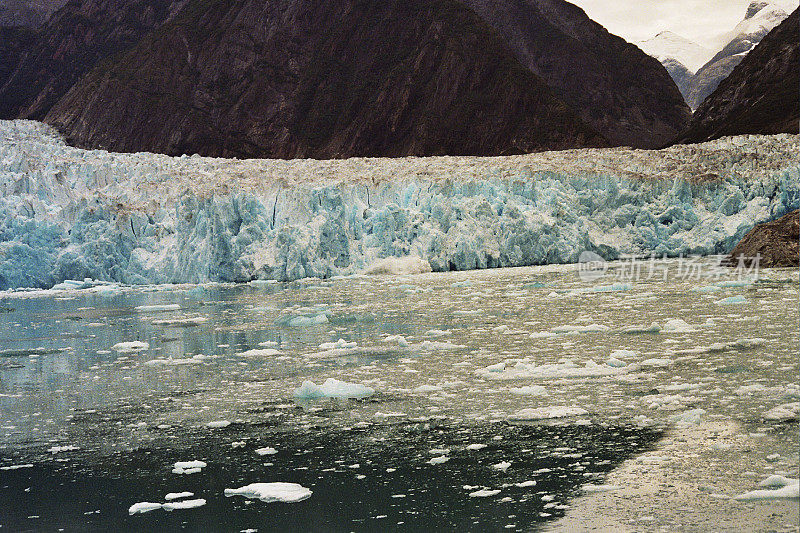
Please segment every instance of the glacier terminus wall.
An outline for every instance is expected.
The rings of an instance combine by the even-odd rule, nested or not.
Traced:
[[[329,160],[229,160],[193,156],[171,157],[147,153],[121,154],[71,148],[47,125],[30,121],[0,121],[0,288],[48,288],[64,280],[89,278],[129,284],[194,283],[213,281],[290,280],[362,273],[384,258],[411,256],[439,271],[575,262],[582,251],[592,250],[609,259],[625,254],[726,254],[753,225],[780,216],[800,206],[800,143],[795,135],[733,137],[698,145],[675,146],[664,150],[588,149],[503,157],[454,157]]]

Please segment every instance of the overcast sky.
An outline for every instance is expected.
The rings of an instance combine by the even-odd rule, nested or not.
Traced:
[[[612,33],[620,36],[631,42],[645,40],[664,30],[669,30],[705,46],[716,47],[716,39],[719,35],[730,30],[743,19],[751,0],[568,0],[584,9],[590,17],[604,26]],[[771,0],[789,12],[798,7],[798,0]]]

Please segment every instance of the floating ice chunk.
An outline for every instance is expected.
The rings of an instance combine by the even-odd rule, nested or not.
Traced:
[[[390,335],[383,339],[383,342],[388,343],[395,343],[401,347],[408,347],[409,344],[405,337],[401,335]]]
[[[129,509],[129,515],[140,514],[146,513],[155,510],[162,508],[162,504],[158,503],[148,502],[140,502],[132,505]]]
[[[685,333],[694,332],[697,330],[682,319],[676,318],[667,321],[663,327],[662,331],[668,333]]]
[[[670,420],[674,423],[680,426],[698,425],[706,413],[705,409],[697,408],[670,416]]]
[[[450,457],[449,457],[445,455],[441,455],[441,456],[434,457],[427,461],[428,464],[435,465],[441,464],[446,462],[450,460]]]
[[[47,451],[53,454],[62,452],[67,451],[72,451],[80,449],[78,446],[70,445],[65,445],[63,446],[54,446],[48,449]]]
[[[129,342],[121,342],[116,344],[111,347],[112,350],[123,353],[129,353],[141,351],[148,350],[150,346],[148,342],[134,341]]]
[[[709,286],[697,287],[691,289],[692,292],[703,293],[710,293],[717,292],[722,290],[722,287],[714,285]]]
[[[463,345],[459,345],[452,343],[448,342],[434,341],[430,340],[426,340],[419,343],[413,344],[410,346],[414,349],[422,351],[442,351],[459,349],[464,347]]]
[[[150,323],[154,325],[169,327],[192,327],[202,325],[210,320],[206,317],[188,317],[184,318],[166,319],[154,320]]]
[[[717,283],[718,286],[726,288],[737,288],[748,287],[753,284],[753,280],[725,280]]]
[[[631,285],[626,283],[619,283],[615,284],[596,286],[590,289],[591,292],[597,292],[602,293],[611,292],[626,291],[631,289]]]
[[[177,474],[191,474],[198,473],[208,465],[205,462],[196,460],[192,461],[181,461],[174,463],[172,473]]]
[[[433,455],[445,455],[449,454],[451,450],[447,448],[436,448],[429,450],[429,453]]]
[[[607,484],[594,485],[596,484],[585,484],[581,486],[581,490],[586,493],[591,493],[606,492],[619,490],[623,487]]]
[[[505,472],[509,469],[512,464],[511,462],[506,461],[502,461],[500,462],[492,465],[492,468],[499,471]]]
[[[364,385],[344,382],[329,377],[322,385],[317,385],[311,381],[304,381],[300,387],[294,391],[294,396],[298,398],[309,399],[315,399],[328,397],[335,398],[361,398],[370,396],[374,394],[375,390]]]
[[[273,348],[263,348],[261,349],[252,349],[242,352],[237,353],[236,355],[244,357],[271,357],[279,355],[283,355],[281,351]]]
[[[34,467],[34,465],[29,463],[27,464],[21,464],[11,465],[0,467],[0,471],[7,471],[21,469],[30,468]]]
[[[738,348],[743,349],[747,349],[764,345],[767,342],[766,339],[760,338],[742,338],[733,343],[732,346]]]
[[[622,333],[629,334],[658,334],[661,330],[661,326],[657,322],[653,322],[650,326],[630,326],[622,329]]]
[[[555,337],[559,334],[549,331],[545,331],[543,332],[535,332],[530,334],[528,338],[535,339],[548,338]]]
[[[511,394],[523,396],[547,396],[548,393],[545,387],[538,385],[533,385],[529,386],[525,386],[517,388],[512,388],[508,390]]]
[[[213,429],[218,429],[227,427],[231,425],[231,422],[228,420],[220,420],[216,421],[207,422],[206,427]]]
[[[466,446],[467,451],[468,450],[475,451],[483,449],[487,447],[487,445],[486,444],[478,443],[474,443]]]
[[[144,364],[148,366],[174,366],[190,364],[200,364],[215,356],[209,356],[202,354],[198,354],[191,357],[183,358],[171,358],[165,359],[159,358],[147,361]]]
[[[598,324],[592,324],[584,326],[576,325],[564,325],[551,328],[551,331],[558,333],[570,333],[575,332],[579,333],[588,332],[603,332],[611,330],[609,327],[604,325]]]
[[[500,493],[502,491],[499,489],[482,489],[469,493],[469,497],[489,497],[494,496]]]
[[[422,385],[413,389],[413,392],[418,393],[438,392],[443,390],[443,387],[438,385]]]
[[[424,334],[427,336],[438,337],[451,335],[453,333],[450,331],[438,329],[430,329]]]
[[[534,480],[526,480],[528,481],[518,482],[520,483],[515,483],[515,486],[522,488],[533,487],[531,486],[536,486],[537,482]]]
[[[739,295],[738,296],[734,296],[722,299],[715,302],[716,304],[721,305],[733,305],[744,304],[749,301],[743,296]]]
[[[788,421],[797,419],[800,412],[800,402],[789,402],[775,407],[771,409],[764,414],[764,419],[774,421]]]
[[[627,350],[618,349],[620,350],[615,350],[611,352],[610,357],[617,359],[623,359],[634,358],[638,355],[635,351]]]
[[[327,314],[323,313],[307,316],[303,315],[301,316],[291,316],[280,322],[291,327],[304,327],[316,325],[325,324],[329,322]]]
[[[771,475],[764,480],[759,483],[759,487],[772,488],[781,488],[789,485],[798,483],[798,479],[789,478],[779,475]]]
[[[324,350],[345,349],[350,349],[355,348],[358,346],[356,342],[349,342],[345,340],[340,338],[335,342],[328,342],[320,344],[319,348]]]
[[[171,502],[163,504],[162,508],[166,511],[181,510],[197,508],[206,505],[206,499],[193,499],[191,500],[186,500],[175,502]]]
[[[608,359],[605,363],[607,365],[611,367],[617,368],[621,368],[627,366],[627,363],[619,359],[613,357]]]
[[[634,365],[629,365],[619,368],[605,364],[600,365],[589,359],[582,367],[570,361],[559,363],[538,365],[531,363],[518,362],[513,367],[502,363],[476,370],[475,374],[480,377],[491,380],[541,379],[578,378],[588,378],[614,375],[628,372],[634,369]]]
[[[405,257],[390,257],[377,261],[365,269],[364,273],[368,275],[406,275],[428,273],[432,271],[430,263],[422,258],[414,256],[409,256]]]
[[[278,450],[272,447],[264,447],[255,450],[255,453],[260,456],[271,455],[277,454]]]
[[[770,481],[774,484],[770,486],[779,486],[779,488],[764,489],[751,491],[735,496],[733,500],[757,500],[780,499],[796,499],[800,498],[800,483],[797,479],[783,478],[780,483],[786,482],[782,486],[776,485],[778,476],[772,476],[764,481]]]
[[[164,498],[166,501],[170,501],[178,499],[189,498],[195,495],[191,492],[177,492],[175,493],[170,493],[166,494]]]
[[[157,305],[145,305],[134,307],[135,311],[144,313],[153,312],[159,312],[180,310],[181,308],[179,304],[161,304]]]
[[[672,365],[673,361],[669,359],[663,358],[650,358],[645,360],[638,363],[640,366],[651,367],[667,367]]]
[[[239,488],[233,489],[226,488],[224,491],[226,497],[238,496],[243,496],[247,498],[256,499],[269,503],[273,502],[290,503],[296,503],[307,499],[311,497],[312,491],[296,483],[276,482],[270,483],[253,483]]]
[[[519,410],[508,417],[511,420],[539,420],[560,418],[585,415],[589,412],[581,407],[567,406],[549,406],[551,407],[533,408],[526,408]]]

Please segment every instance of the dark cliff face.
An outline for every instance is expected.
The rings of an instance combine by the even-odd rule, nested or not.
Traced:
[[[0,69],[0,118],[28,118],[41,119],[58,99],[101,59],[134,45],[147,33],[167,20],[187,0],[70,0],[66,5],[52,14],[45,24],[28,37],[26,45],[17,58],[13,69]]]
[[[754,134],[798,133],[800,113],[800,76],[798,72],[800,31],[800,9],[794,11],[790,16],[768,34],[753,50],[749,52],[734,70],[702,104],[697,110],[687,131],[679,137],[678,142],[686,143],[701,142],[729,135]]]
[[[615,144],[646,148],[662,145],[684,130],[690,121],[691,113],[675,83],[662,65],[637,47],[609,33],[600,25],[589,18],[581,8],[562,0],[463,0],[470,6],[505,38],[523,65],[542,78],[562,100],[575,109],[581,118]]]
[[[800,263],[799,251],[800,247],[798,241],[800,237],[800,211],[795,210],[774,221],[757,225],[739,242],[729,255],[722,261],[722,265],[737,266],[741,263],[750,268],[758,260],[758,267],[798,267]]]
[[[230,157],[315,157],[504,154],[573,147],[608,145],[606,139],[579,119],[539,78],[521,65],[503,39],[462,3],[450,0],[281,0],[273,2],[254,0],[192,0],[176,18],[150,34],[131,50],[105,60],[80,82],[49,112],[45,120],[63,131],[74,144],[120,151],[151,151],[171,154],[194,153]]]

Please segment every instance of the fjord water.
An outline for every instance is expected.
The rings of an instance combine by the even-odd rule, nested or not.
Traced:
[[[364,276],[267,284],[124,287],[105,284],[84,289],[2,293],[0,303],[0,524],[9,530],[245,530],[530,530],[564,514],[585,485],[602,485],[606,473],[625,460],[657,446],[662,434],[676,425],[731,419],[764,435],[765,448],[782,456],[780,468],[797,468],[796,425],[768,413],[797,401],[798,288],[796,271],[773,270],[756,278],[731,269],[717,270],[711,258],[687,266],[680,260],[661,261],[658,272],[629,277],[625,263],[614,263],[602,278],[582,280],[571,265],[396,276]],[[312,491],[311,498],[295,503],[272,503],[224,496],[224,490],[258,482],[296,482]],[[360,398],[297,398],[295,392],[305,380],[320,384],[329,378],[370,387],[376,393]],[[201,507],[128,515],[129,507],[138,502],[164,502],[166,493],[184,491],[207,501]],[[208,465],[195,474],[172,473],[175,461],[201,460]]]

